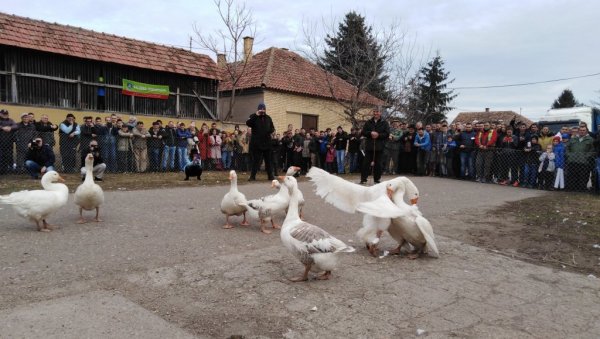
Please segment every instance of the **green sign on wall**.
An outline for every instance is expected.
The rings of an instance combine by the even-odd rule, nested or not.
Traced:
[[[122,94],[127,95],[142,97],[162,99],[168,99],[169,95],[169,86],[148,84],[133,81],[125,79],[123,81]]]

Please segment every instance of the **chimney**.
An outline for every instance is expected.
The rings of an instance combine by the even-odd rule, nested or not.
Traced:
[[[488,113],[490,112],[490,108],[485,108],[485,112]]]
[[[217,64],[219,68],[222,68],[226,66],[226,55],[222,53],[218,53],[217,56]]]
[[[243,38],[244,42],[244,58],[243,60],[251,61],[252,57],[252,53],[253,43],[254,38],[248,36]]]

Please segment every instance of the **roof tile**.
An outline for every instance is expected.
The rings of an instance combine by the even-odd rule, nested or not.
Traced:
[[[219,75],[216,63],[206,55],[195,53],[182,49],[93,31],[80,28],[0,13],[0,45],[18,47],[94,60],[116,63],[131,66],[213,79],[218,79]]]
[[[244,75],[239,81],[236,88],[240,89],[255,88],[264,86],[271,89],[329,98],[336,98],[344,100],[351,100],[356,93],[356,88],[342,79],[332,74],[328,74],[320,67],[310,62],[296,53],[278,48],[272,47],[253,56],[251,60],[246,66]],[[385,102],[365,92],[361,95],[360,100],[367,104],[381,105]],[[226,70],[222,68],[220,91],[231,90],[232,86],[226,74]],[[333,95],[327,81],[332,81],[334,91]]]

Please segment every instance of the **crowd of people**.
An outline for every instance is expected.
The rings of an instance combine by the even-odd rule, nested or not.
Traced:
[[[483,122],[452,123],[442,122],[434,124],[410,123],[396,119],[384,120],[377,108],[372,111],[372,116],[359,128],[351,128],[348,132],[341,126],[321,130],[297,128],[290,124],[284,132],[276,132],[265,105],[260,103],[256,113],[252,114],[243,128],[236,124],[232,131],[219,130],[215,122],[210,125],[169,121],[165,124],[159,119],[148,128],[134,117],[124,120],[116,115],[102,118],[86,116],[80,126],[72,113],[68,114],[63,122],[53,125],[44,114],[37,122],[33,113],[22,114],[19,124],[9,118],[6,110],[0,111],[0,174],[27,171],[35,178],[56,166],[54,153],[55,131],[58,131],[61,172],[79,172],[83,166],[83,157],[90,151],[95,154],[95,166],[100,165],[94,175],[100,180],[105,172],[139,172],[184,171],[189,166],[195,166],[193,173],[209,170],[234,170],[251,173],[249,179],[253,181],[262,163],[269,179],[290,166],[299,166],[303,175],[313,165],[337,174],[360,173],[362,185],[371,174],[377,183],[383,174],[399,174],[446,177],[530,188],[583,191],[593,188],[597,191],[600,174],[600,137],[591,133],[583,122],[577,127],[564,127],[559,131],[550,131],[547,126],[529,125],[514,120],[507,123],[487,121]],[[13,147],[17,156],[13,160]]]

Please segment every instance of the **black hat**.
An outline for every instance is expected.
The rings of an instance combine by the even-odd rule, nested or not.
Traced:
[[[266,110],[266,105],[263,103],[259,103],[257,109],[258,110]]]
[[[10,113],[6,110],[2,109],[0,110],[0,114],[7,115]]]

